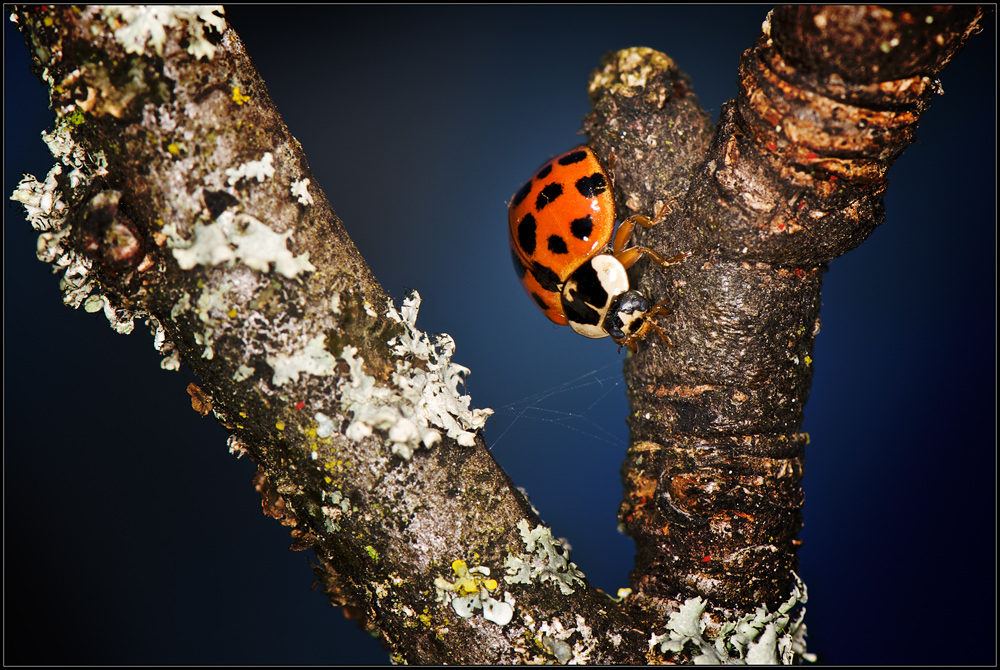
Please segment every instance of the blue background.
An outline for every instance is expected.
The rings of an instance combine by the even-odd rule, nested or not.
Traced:
[[[572,557],[595,585],[611,593],[627,583],[634,547],[616,528],[627,409],[615,346],[550,325],[523,293],[509,264],[505,202],[545,159],[579,143],[588,75],[605,52],[639,44],[663,50],[692,77],[697,95],[713,118],[736,91],[737,59],[759,33],[765,7],[232,7],[228,12],[320,183],[385,289],[398,299],[409,286],[424,297],[418,326],[457,338],[456,361],[472,369],[467,385],[476,406],[498,410],[487,431],[495,455],[555,531],[573,545]],[[809,434],[801,573],[809,588],[809,648],[828,663],[991,663],[995,661],[996,192],[995,27],[991,25],[942,73],[944,91],[921,122],[918,139],[892,169],[885,222],[862,247],[831,263],[825,282],[813,388],[804,423]],[[164,373],[144,327],[128,338],[113,333],[103,316],[62,307],[56,277],[34,258],[35,237],[18,206],[9,203],[4,216],[5,659],[6,663],[197,664],[385,663],[387,653],[314,590],[306,554],[289,552],[287,530],[261,514],[250,461],[229,456],[223,428],[190,410],[187,372]],[[4,193],[9,195],[24,171],[43,179],[53,163],[38,135],[52,124],[43,89],[27,68],[27,48],[5,19]]]

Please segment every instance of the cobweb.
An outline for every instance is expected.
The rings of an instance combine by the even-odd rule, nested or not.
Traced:
[[[488,428],[491,448],[496,448],[513,429],[527,428],[526,424],[537,424],[616,447],[624,447],[627,441],[627,431],[623,421],[628,409],[624,404],[625,390],[621,359],[602,367],[591,370],[579,376],[497,408]],[[609,431],[608,426],[618,427],[618,432]]]

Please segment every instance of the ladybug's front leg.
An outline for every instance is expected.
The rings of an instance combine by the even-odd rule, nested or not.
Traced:
[[[635,353],[637,352],[637,343],[648,335],[650,330],[655,330],[664,344],[671,348],[676,347],[660,326],[652,320],[658,316],[667,316],[673,313],[667,306],[667,301],[665,300],[656,304],[644,315],[644,319],[640,328],[620,340],[615,340],[619,345],[619,354],[623,347],[627,347]]]

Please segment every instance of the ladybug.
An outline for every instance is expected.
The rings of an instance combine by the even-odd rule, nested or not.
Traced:
[[[688,251],[669,259],[650,249],[639,246],[626,247],[637,225],[648,227],[658,222],[643,216],[629,217],[615,230],[616,213],[611,179],[590,147],[582,145],[547,162],[513,195],[509,207],[509,229],[512,260],[524,288],[550,320],[559,325],[570,325],[575,332],[590,338],[611,337],[620,348],[627,345],[634,353],[637,343],[655,329],[664,343],[669,344],[662,330],[651,318],[671,313],[663,301],[652,306],[645,296],[630,289],[626,270],[644,254],[663,267],[679,263],[692,254]]]

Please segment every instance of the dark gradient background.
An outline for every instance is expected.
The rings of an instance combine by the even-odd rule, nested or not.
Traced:
[[[691,76],[702,104],[716,120],[722,102],[735,96],[738,57],[760,31],[764,7],[288,7],[233,7],[228,12],[323,188],[382,284],[397,300],[411,286],[425,298],[418,326],[455,336],[475,405],[498,409],[487,431],[496,457],[573,551],[572,557],[595,585],[609,592],[627,584],[634,546],[615,529],[627,410],[615,347],[549,324],[524,294],[509,263],[505,202],[539,164],[579,142],[589,74],[606,51],[643,44],[666,52]],[[991,23],[942,74],[944,91],[921,122],[918,139],[892,169],[885,222],[862,247],[831,263],[825,282],[814,381],[804,427],[810,434],[800,574],[808,585],[809,648],[827,663],[991,663],[995,662],[996,191],[996,29]],[[61,306],[56,277],[34,258],[35,238],[17,205],[4,209],[5,663],[92,664],[218,664],[385,663],[382,647],[314,591],[306,554],[288,552],[288,530],[262,515],[251,481],[255,467],[228,454],[224,429],[192,412],[185,389],[191,374],[163,372],[144,325],[128,338],[112,332],[103,316]],[[38,135],[52,124],[41,84],[27,72],[27,49],[5,15],[4,198],[26,171],[43,178],[53,163]]]

